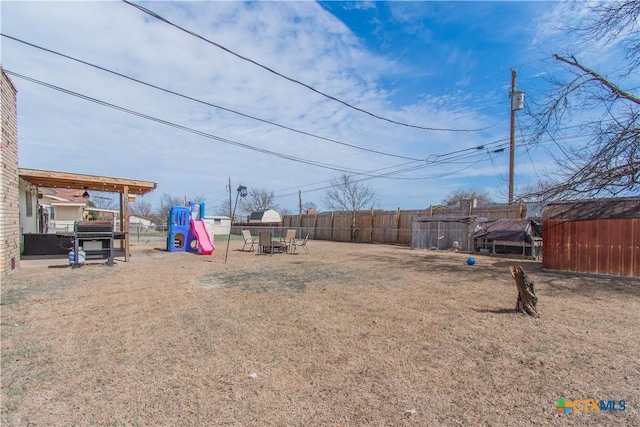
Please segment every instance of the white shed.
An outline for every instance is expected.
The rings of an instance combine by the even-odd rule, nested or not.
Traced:
[[[204,221],[213,234],[214,235],[229,235],[231,228],[231,218],[226,216],[205,216]]]
[[[281,222],[281,218],[279,213],[272,209],[261,211],[256,211],[252,212],[248,219],[248,223],[277,223]]]
[[[146,217],[139,215],[134,214],[130,214],[129,219],[129,231],[147,231],[155,225],[152,220]],[[119,219],[116,219],[116,222],[119,223]]]

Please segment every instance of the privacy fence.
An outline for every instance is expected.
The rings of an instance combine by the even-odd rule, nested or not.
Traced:
[[[263,228],[274,231],[275,235],[284,234],[285,229],[297,229],[297,238],[304,238],[308,232],[311,239],[347,242],[396,244],[424,248],[436,247],[442,249],[450,247],[457,241],[463,250],[467,250],[470,228],[473,222],[466,224],[455,219],[493,220],[503,218],[526,218],[526,207],[522,205],[490,205],[492,206],[474,207],[468,206],[457,209],[440,206],[435,206],[422,210],[400,210],[392,211],[374,210],[357,212],[356,224],[352,239],[349,212],[326,212],[310,215],[285,215],[280,228],[273,225],[243,224],[243,228],[251,228],[253,233]],[[234,232],[240,232],[234,226]]]

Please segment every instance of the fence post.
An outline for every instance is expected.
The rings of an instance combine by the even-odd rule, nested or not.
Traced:
[[[314,218],[313,231],[313,237],[315,240],[317,230],[317,226],[318,214],[316,211]]]
[[[370,230],[370,239],[372,244],[374,241],[374,235],[373,237],[374,229],[374,211],[372,206],[371,211]]]
[[[396,217],[396,231],[395,236],[396,234],[395,242],[396,244],[399,243],[400,237],[400,228],[401,220],[400,222],[401,214],[400,207],[397,208]]]
[[[333,241],[333,237],[334,219],[334,213],[332,210],[331,214],[330,223],[330,240]]]

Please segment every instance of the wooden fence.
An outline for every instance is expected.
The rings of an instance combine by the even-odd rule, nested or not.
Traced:
[[[493,205],[484,207],[461,209],[453,209],[441,206],[432,207],[422,210],[405,210],[387,211],[375,210],[358,212],[356,219],[356,227],[353,242],[364,243],[380,243],[406,245],[412,245],[412,222],[414,217],[437,216],[457,216],[470,215],[489,220],[504,218],[525,218],[527,208],[523,205]],[[348,212],[324,212],[311,215],[287,215],[283,217],[281,229],[298,229],[297,237],[302,238],[308,233],[311,239],[347,242],[352,241]]]

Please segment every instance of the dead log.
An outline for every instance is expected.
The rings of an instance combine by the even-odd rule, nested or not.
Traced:
[[[537,306],[538,298],[535,293],[534,282],[528,278],[528,277],[521,266],[515,267],[510,265],[510,272],[516,283],[518,291],[518,296],[515,309],[518,312],[529,315],[534,317],[538,317]]]

